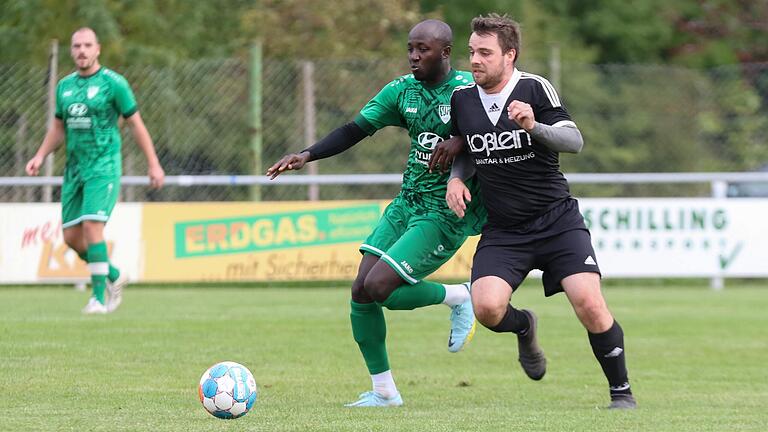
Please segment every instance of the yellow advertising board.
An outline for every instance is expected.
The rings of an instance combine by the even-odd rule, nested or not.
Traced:
[[[388,201],[323,201],[317,202],[243,203],[197,203],[143,204],[142,238],[145,242],[142,267],[142,281],[281,281],[348,280],[354,279],[361,256],[358,248],[375,226]],[[434,276],[449,279],[468,280],[472,254],[478,238],[472,238],[457,255]]]

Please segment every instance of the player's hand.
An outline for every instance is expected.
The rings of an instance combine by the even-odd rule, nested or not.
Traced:
[[[44,161],[44,157],[36,155],[27,162],[25,169],[27,175],[33,176],[37,176],[42,165]]]
[[[299,170],[309,161],[310,153],[305,151],[306,152],[288,154],[284,156],[277,162],[267,169],[266,175],[273,179],[286,170]]]
[[[150,182],[150,187],[154,189],[159,189],[163,186],[164,182],[165,174],[162,167],[159,163],[149,166],[148,171],[148,175]]]
[[[514,99],[507,108],[509,119],[517,123],[521,127],[527,131],[532,130],[535,125],[535,117],[532,108],[529,104]]]
[[[434,169],[439,169],[441,173],[446,172],[456,156],[461,152],[464,142],[461,137],[455,136],[457,137],[452,137],[437,144],[433,150],[429,163],[429,172],[433,172]]]
[[[466,207],[467,209],[466,203],[472,201],[471,193],[462,180],[458,178],[451,178],[447,185],[446,200],[448,207],[460,218],[464,218]]]

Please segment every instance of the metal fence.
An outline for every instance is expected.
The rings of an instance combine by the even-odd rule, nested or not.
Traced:
[[[118,71],[132,83],[141,111],[168,175],[259,175],[284,153],[300,150],[340,125],[353,119],[362,105],[390,80],[406,71],[405,59],[369,61],[282,61],[255,58],[188,61],[170,67],[132,66]],[[560,90],[561,96],[586,139],[582,154],[561,156],[563,170],[568,173],[705,172],[754,171],[768,165],[768,64],[737,65],[708,70],[693,70],[668,66],[563,64],[551,75],[545,65],[523,64],[519,68],[549,77]],[[24,165],[42,142],[46,126],[48,69],[18,64],[0,66],[0,178],[23,176]],[[289,185],[282,182],[274,186],[238,184],[181,186],[172,185],[156,192],[139,185],[124,185],[122,198],[127,201],[195,201],[339,199],[389,199],[397,193],[398,184]],[[313,167],[298,174],[362,174],[403,172],[409,141],[404,131],[388,127],[339,156],[309,164]],[[712,194],[708,184],[604,183],[573,185],[577,196],[703,196]],[[33,202],[45,199],[44,186],[3,185],[0,181],[0,202]],[[146,173],[144,157],[129,135],[123,136],[124,175],[137,176]],[[57,151],[51,175],[62,175],[64,153]],[[52,200],[58,200],[58,187],[53,187]]]

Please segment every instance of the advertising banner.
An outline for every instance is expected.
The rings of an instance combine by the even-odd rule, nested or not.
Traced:
[[[84,281],[91,279],[85,263],[63,242],[61,215],[61,207],[59,203],[41,204],[0,204],[0,283],[50,283]],[[111,260],[134,281],[140,277],[138,265],[141,248],[140,230],[141,224],[141,205],[132,203],[118,203],[113,211],[111,219],[106,226],[105,233]]]
[[[119,203],[105,232],[113,262],[137,282],[212,282],[352,280],[356,276],[361,256],[358,249],[378,220],[388,201],[337,201],[274,203]],[[768,277],[768,225],[764,220],[768,212],[768,199],[712,199],[650,198],[646,199],[581,199],[580,209],[591,232],[597,261],[605,277]],[[86,266],[62,241],[59,204],[0,204],[0,283],[66,282],[89,279]],[[478,236],[470,238],[455,256],[430,278],[434,280],[468,280]]]
[[[605,277],[768,277],[768,224],[765,219],[768,214],[768,200],[747,198],[725,199],[650,198],[646,199],[580,199],[580,208],[590,231],[600,267]]]
[[[289,281],[312,280],[351,280],[356,276],[361,255],[357,249],[376,225],[387,202],[373,201],[345,201],[321,202],[186,204],[145,204],[143,235],[147,242],[143,266],[145,280],[152,281],[194,280],[199,281]],[[449,275],[459,269],[458,278],[468,279],[470,265],[465,256],[464,262],[453,266],[446,265],[444,271]]]

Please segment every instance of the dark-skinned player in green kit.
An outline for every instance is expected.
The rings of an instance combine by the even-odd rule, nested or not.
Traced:
[[[452,31],[446,23],[429,19],[414,26],[409,33],[408,50],[411,74],[394,79],[368,102],[353,121],[335,130],[315,144],[301,152],[286,155],[267,170],[267,175],[273,178],[286,170],[299,170],[308,162],[339,154],[387,125],[405,128],[410,135],[410,146],[401,191],[387,208],[375,229],[360,247],[362,255],[357,277],[352,285],[350,316],[353,336],[359,347],[371,377],[373,389],[361,394],[358,400],[346,405],[352,407],[386,407],[403,405],[403,400],[392,377],[386,347],[386,325],[382,307],[392,310],[408,310],[442,303],[451,307],[451,331],[448,343],[449,352],[458,352],[471,340],[476,325],[467,284],[450,285],[428,281],[424,279],[452,257],[469,235],[476,235],[485,219],[482,204],[470,205],[463,220],[454,215],[445,202],[447,173],[430,172],[428,165],[432,150],[438,142],[449,138],[451,129],[450,98],[455,88],[469,84],[472,78],[470,73],[453,70],[450,65]]]

